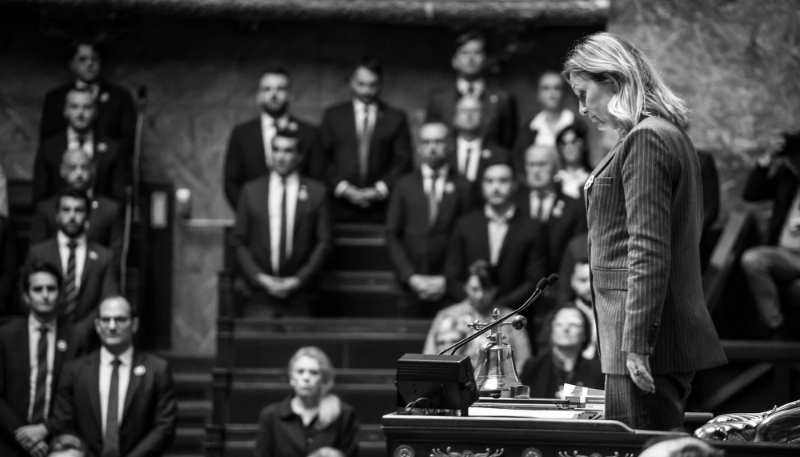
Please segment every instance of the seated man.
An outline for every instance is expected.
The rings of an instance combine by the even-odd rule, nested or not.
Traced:
[[[447,164],[448,127],[441,122],[425,123],[419,130],[419,152],[422,163],[418,171],[407,175],[399,180],[390,201],[386,236],[390,256],[403,291],[403,314],[407,317],[431,317],[447,303],[444,267],[448,240],[458,218],[471,208],[471,185]]]
[[[320,145],[319,129],[289,114],[291,85],[290,76],[286,70],[279,68],[272,68],[265,71],[260,78],[256,98],[261,114],[256,118],[236,126],[231,134],[225,158],[224,181],[225,194],[231,207],[235,210],[243,187],[249,181],[268,174],[272,167],[273,161],[271,143],[276,131],[291,123],[297,124],[300,152],[306,159],[300,165],[299,172],[303,175],[317,177],[310,174],[313,160],[318,157]]]
[[[120,256],[122,245],[124,223],[121,204],[103,195],[97,195],[92,199],[91,210],[89,217],[87,236],[88,241],[97,243],[112,250],[117,260]],[[95,177],[95,165],[82,149],[71,149],[64,154],[60,168],[60,174],[66,184],[66,188],[86,192],[88,196],[92,197],[92,190]],[[31,225],[30,243],[35,244],[56,236],[58,229],[58,224],[56,219],[57,207],[57,195],[37,204]]]
[[[101,195],[114,199],[121,203],[126,200],[126,188],[131,184],[132,174],[132,165],[124,144],[103,136],[102,132],[96,128],[97,102],[89,90],[71,89],[66,94],[66,103],[63,114],[67,120],[66,128],[56,133],[40,143],[34,162],[33,185],[33,198],[36,203],[57,194],[65,185],[60,172],[63,155],[67,150],[82,149],[95,165],[96,175],[93,188],[94,196]]]
[[[78,437],[72,435],[64,434],[56,437],[51,441],[47,457],[87,457],[85,445]]]
[[[17,279],[18,261],[15,231],[11,222],[6,216],[0,216],[0,315],[6,315],[15,314],[17,310],[14,301],[14,290]]]
[[[91,213],[90,198],[83,192],[72,189],[61,191],[57,199],[57,211],[56,218],[58,225],[56,236],[31,247],[26,264],[30,265],[37,261],[50,263],[59,267],[64,285],[62,295],[63,308],[60,313],[68,317],[76,327],[76,331],[88,336],[97,306],[103,297],[118,293],[118,273],[111,251],[97,243],[88,241],[86,234],[86,223]]]
[[[110,296],[102,301],[97,309],[94,325],[102,345],[99,350],[65,365],[58,388],[53,416],[47,427],[51,434],[69,433],[82,437],[92,456],[160,456],[168,449],[175,435],[177,412],[172,375],[167,361],[154,355],[134,348],[133,337],[138,329],[139,323],[136,311],[123,296]]]
[[[517,107],[513,95],[491,83],[486,77],[487,61],[487,39],[481,32],[472,31],[460,35],[456,41],[456,49],[451,64],[457,75],[455,86],[446,87],[431,94],[427,105],[426,120],[431,121],[435,120],[449,122],[453,121],[455,108],[460,99],[469,98],[479,101],[483,119],[480,136],[487,141],[508,149],[514,145],[517,126]]]
[[[85,348],[74,334],[69,320],[57,317],[61,285],[61,277],[57,268],[51,264],[40,262],[33,262],[23,271],[21,285],[22,297],[28,312],[28,319],[12,321],[0,327],[0,453],[3,457],[43,456],[46,452],[48,431],[45,425],[50,415],[63,364],[82,354]]]
[[[383,72],[382,65],[377,60],[367,60],[358,65],[351,76],[350,85],[353,99],[326,109],[321,126],[323,142],[323,156],[320,163],[314,163],[325,171],[327,184],[334,196],[334,216],[337,221],[381,224],[385,222],[386,204],[396,180],[411,170],[412,164],[411,138],[405,113],[388,105],[379,98]]]
[[[588,231],[585,207],[583,201],[565,195],[553,179],[559,170],[559,157],[555,148],[550,146],[532,145],[525,153],[525,173],[527,188],[519,194],[518,204],[521,211],[545,225],[548,234],[549,246],[549,257],[550,261],[547,267],[547,271],[555,272],[559,271],[560,263],[568,243],[573,237]]]
[[[750,248],[742,254],[741,265],[759,312],[769,328],[771,338],[778,340],[788,339],[779,294],[779,287],[800,278],[800,179],[797,171],[800,167],[800,133],[775,139],[769,152],[758,159],[758,166],[751,174],[745,186],[743,198],[748,201],[773,200],[772,216],[769,224],[767,245]]]
[[[473,332],[467,326],[477,320],[486,323],[492,322],[494,309],[498,309],[501,317],[513,312],[509,307],[495,305],[498,279],[494,270],[485,260],[477,260],[470,265],[468,279],[465,286],[466,300],[448,307],[437,313],[426,339],[423,354],[437,354]],[[504,327],[504,332],[514,352],[514,360],[517,367],[521,368],[530,357],[532,352],[531,345],[528,335],[525,331],[513,330],[509,327]],[[459,349],[456,353],[469,355],[474,369],[477,370],[481,346],[488,342],[488,333],[484,336],[476,339]]]
[[[449,292],[458,300],[466,299],[465,284],[469,277],[469,266],[479,259],[488,259],[491,266],[496,270],[498,279],[496,297],[492,306],[514,309],[522,305],[535,289],[537,282],[547,273],[547,235],[541,223],[532,220],[515,206],[516,183],[511,166],[504,162],[488,165],[482,179],[484,197],[486,201],[484,208],[468,213],[459,220],[451,238],[445,267]]]
[[[244,309],[246,315],[311,315],[318,291],[316,279],[331,245],[332,232],[324,186],[316,181],[299,175],[296,169],[303,158],[298,146],[297,127],[293,128],[277,131],[272,141],[273,170],[267,175],[247,183],[243,189],[236,215],[236,223],[231,236],[232,246],[236,251],[242,273],[255,290]]]

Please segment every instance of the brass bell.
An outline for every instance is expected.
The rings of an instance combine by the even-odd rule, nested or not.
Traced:
[[[489,341],[481,346],[476,374],[477,389],[482,392],[488,391],[493,392],[501,391],[501,396],[506,397],[511,396],[511,389],[522,385],[518,377],[513,356],[513,348],[505,341],[507,337],[503,333],[503,327],[510,327],[518,330],[525,327],[526,319],[521,316],[515,316],[511,323],[503,323],[492,329],[488,337]],[[469,327],[479,330],[489,324],[475,323]],[[499,319],[499,310],[494,308],[493,315],[494,322]]]

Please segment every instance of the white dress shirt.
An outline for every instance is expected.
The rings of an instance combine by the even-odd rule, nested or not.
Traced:
[[[70,127],[67,128],[67,142],[68,150],[80,149],[91,159],[93,158],[94,146],[93,133],[90,131],[84,135],[84,142],[82,146],[80,145],[79,134]]]
[[[540,111],[533,119],[530,125],[530,130],[537,131],[536,137],[534,143],[535,145],[556,146],[556,138],[558,133],[564,128],[574,123],[575,117],[573,112],[567,109],[563,109],[554,129],[551,129],[548,123],[545,111]]]
[[[544,191],[544,197],[541,199],[539,193],[535,190],[530,191],[530,199],[531,217],[542,222],[548,222],[554,203],[555,205],[556,197],[555,192],[549,191],[550,192]],[[542,216],[539,220],[536,217],[540,210],[541,206]]]
[[[485,214],[488,220],[489,247],[490,249],[490,261],[492,266],[496,266],[499,259],[499,257],[509,225],[509,221],[515,214],[516,207],[513,205],[502,215],[497,215],[488,204],[485,207]]]
[[[101,407],[102,429],[104,436],[105,434],[108,409],[108,400],[110,389],[111,376],[113,368],[112,363],[114,356],[104,346],[100,351],[99,390]],[[118,369],[118,423],[120,426],[124,411],[123,411],[132,368],[133,350],[132,346],[118,356],[121,363]]]
[[[73,240],[77,243],[75,250],[75,284],[76,290],[80,290],[81,280],[87,254],[87,239],[85,234],[83,234]],[[71,239],[59,230],[57,233],[57,240],[62,269],[63,274],[66,275],[69,256],[69,250],[68,243]]]
[[[475,81],[470,82],[462,78],[458,78],[456,82],[456,86],[459,93],[463,96],[470,96],[477,99],[481,97],[485,89],[485,84],[484,80],[480,79]],[[469,92],[470,86],[472,90],[471,95]]]
[[[482,142],[480,138],[470,141],[458,136],[457,141],[457,156],[459,172],[463,176],[473,183],[477,178],[478,168],[482,150]]]
[[[271,172],[270,176],[269,191],[269,211],[271,260],[273,272],[277,272],[279,267],[280,247],[281,213],[283,190],[283,182],[281,177],[275,172]],[[286,227],[287,231],[286,242],[286,255],[287,259],[291,257],[293,242],[293,236],[297,201],[299,190],[299,174],[295,172],[286,177],[287,198],[286,213],[287,218]]]
[[[33,414],[38,373],[38,348],[40,336],[39,328],[43,326],[48,329],[47,336],[47,359],[48,373],[46,379],[44,418],[48,418],[51,404],[51,394],[52,378],[55,354],[56,328],[56,320],[54,319],[48,323],[41,323],[31,314],[29,314],[28,321],[30,371],[28,420],[30,421]]]

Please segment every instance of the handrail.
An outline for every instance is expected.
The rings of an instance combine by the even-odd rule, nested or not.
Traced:
[[[182,226],[190,228],[233,228],[235,220],[231,219],[191,218],[192,206],[192,195],[190,190],[186,188],[178,188],[175,192],[175,207],[179,222]]]

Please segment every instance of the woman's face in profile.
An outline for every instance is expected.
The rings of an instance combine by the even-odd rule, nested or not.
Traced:
[[[578,347],[584,342],[585,336],[585,331],[580,309],[564,308],[557,313],[552,322],[551,342],[554,346],[565,347]]]
[[[487,290],[484,289],[478,277],[472,274],[464,287],[471,305],[477,312],[482,314],[487,312],[493,303],[496,290],[495,289]]]
[[[580,165],[583,145],[583,140],[577,136],[575,132],[569,129],[562,137],[561,142],[559,145],[561,149],[563,158],[566,165]]]
[[[615,93],[612,85],[597,83],[582,72],[572,71],[570,74],[570,84],[579,101],[579,111],[581,114],[589,117],[599,130],[615,130],[613,119],[608,111],[608,104]]]
[[[295,361],[291,371],[290,379],[295,395],[301,397],[312,397],[317,396],[321,393],[322,381],[322,375],[320,365],[316,359],[306,356],[302,356]]]

